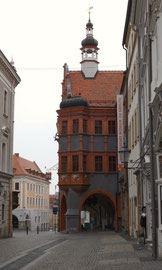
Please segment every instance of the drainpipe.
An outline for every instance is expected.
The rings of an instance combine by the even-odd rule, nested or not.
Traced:
[[[126,56],[126,117],[127,115],[126,122],[127,131],[126,136],[126,148],[128,145],[128,61],[127,50],[128,50],[124,45],[123,43],[123,49],[125,50]],[[128,169],[126,166],[125,171],[126,184],[127,190],[127,224],[128,236],[130,236],[129,223],[129,192],[128,175]],[[128,164],[125,165],[128,166]]]
[[[152,255],[154,259],[157,259],[157,245],[156,222],[157,224],[156,215],[156,203],[155,196],[156,192],[155,187],[155,166],[156,164],[154,158],[153,139],[153,118],[152,109],[150,105],[149,108],[149,138],[150,146],[149,144],[150,156],[150,161],[151,175],[150,173],[151,179],[151,195],[152,215]],[[151,65],[151,59],[150,50],[151,42],[150,38],[149,33],[147,33],[148,49],[148,71],[149,77],[148,75],[149,98],[149,102],[151,102],[151,79],[152,75],[151,72],[151,68],[150,63]],[[148,11],[148,27],[150,24],[150,15]],[[151,7],[151,6],[148,1],[149,11]]]
[[[138,113],[139,131],[139,149],[141,165],[140,167],[144,168],[143,167],[143,156],[141,152],[142,146],[142,120],[141,103],[141,84],[142,86],[140,73],[141,69],[141,60],[140,62],[141,57],[141,53],[140,38],[139,30],[137,31],[138,47],[138,105],[139,103],[138,109],[139,115]],[[143,206],[143,171],[140,171],[140,192],[141,202],[141,206]]]

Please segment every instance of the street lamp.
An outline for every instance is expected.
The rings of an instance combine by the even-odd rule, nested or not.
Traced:
[[[131,151],[125,146],[124,146],[118,151],[119,153],[119,154],[121,162],[125,164],[126,163],[127,164],[129,159],[129,155]]]
[[[4,187],[0,181],[0,196],[2,192]]]

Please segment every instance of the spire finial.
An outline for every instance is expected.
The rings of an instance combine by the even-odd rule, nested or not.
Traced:
[[[91,9],[93,9],[92,5],[90,8],[89,6],[89,12],[88,10],[89,16],[89,22],[90,20]]]

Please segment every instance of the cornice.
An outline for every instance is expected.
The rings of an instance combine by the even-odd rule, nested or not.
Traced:
[[[15,87],[19,84],[21,80],[17,73],[15,69],[9,62],[5,56],[0,49],[0,68],[2,71],[10,81],[14,81],[15,83],[14,87]]]

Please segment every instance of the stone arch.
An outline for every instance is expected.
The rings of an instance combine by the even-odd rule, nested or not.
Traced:
[[[111,201],[114,207],[115,213],[115,228],[116,232],[118,230],[117,217],[117,211],[116,202],[114,198],[109,192],[98,189],[95,190],[90,192],[85,195],[80,202],[79,207],[79,231],[81,231],[81,213],[82,207],[87,198],[95,194],[99,194],[107,196]]]
[[[66,228],[66,219],[65,215],[67,211],[67,205],[66,198],[65,194],[62,194],[60,204],[60,231],[64,231]]]

